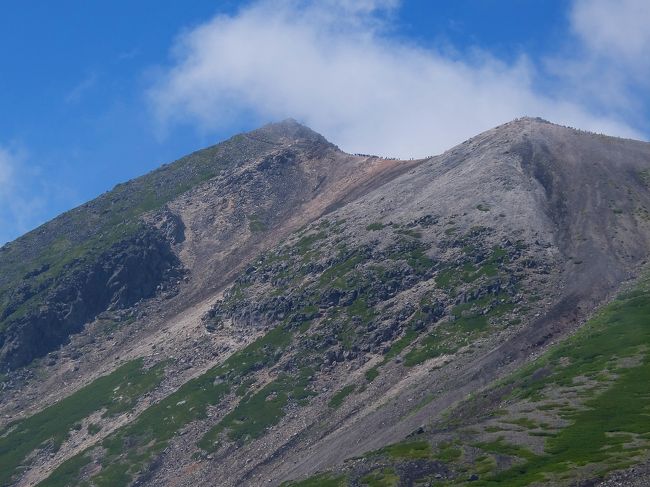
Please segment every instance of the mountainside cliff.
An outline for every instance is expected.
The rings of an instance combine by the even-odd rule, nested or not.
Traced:
[[[526,117],[487,131],[438,156],[412,162],[346,154],[311,130],[291,120],[265,126],[189,156],[117,188],[0,248],[0,364],[3,370],[0,409],[0,485],[387,485],[592,485],[613,470],[630,481],[649,479],[650,429],[642,420],[650,390],[643,379],[650,345],[646,262],[650,248],[650,144],[577,131]],[[626,409],[605,427],[599,418],[624,405]]]

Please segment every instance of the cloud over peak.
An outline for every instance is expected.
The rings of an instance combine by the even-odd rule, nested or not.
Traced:
[[[541,94],[533,88],[539,72],[533,61],[524,56],[512,63],[505,63],[478,49],[470,56],[453,58],[436,49],[426,49],[397,40],[388,33],[388,19],[399,3],[395,0],[328,0],[321,2],[302,0],[265,0],[251,3],[232,16],[219,15],[178,38],[173,50],[173,62],[149,92],[158,121],[164,124],[191,123],[208,130],[226,126],[235,118],[246,116],[262,120],[296,117],[350,152],[372,152],[390,156],[417,157],[439,152],[485,129],[523,115],[541,116],[556,122],[611,134],[638,137],[639,133],[613,116],[598,116],[583,102],[577,103],[566,89],[563,97]]]

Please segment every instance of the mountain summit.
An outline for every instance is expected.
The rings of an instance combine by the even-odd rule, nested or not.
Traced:
[[[321,135],[315,132],[308,127],[299,123],[295,120],[290,118],[280,122],[270,123],[245,135],[249,137],[262,139],[277,144],[291,142],[299,142],[329,145],[333,145]]]
[[[650,287],[645,267],[650,249],[650,144],[573,130],[531,117],[495,127],[435,157],[409,161],[346,154],[315,132],[291,119],[271,124],[194,153],[126,183],[0,248],[0,381],[0,485],[251,485],[336,486],[345,485],[597,485],[618,479],[628,486],[650,482],[650,429],[647,412],[650,335]]]

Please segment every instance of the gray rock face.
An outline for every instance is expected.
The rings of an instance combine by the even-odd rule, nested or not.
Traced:
[[[179,260],[172,250],[169,242],[161,232],[155,229],[144,227],[131,238],[118,242],[91,262],[74,262],[63,268],[61,272],[49,285],[49,289],[39,307],[28,311],[22,316],[12,318],[11,310],[16,310],[38,291],[30,288],[30,275],[26,276],[19,293],[13,294],[4,312],[9,315],[4,329],[0,334],[0,362],[11,369],[27,364],[37,357],[43,356],[65,342],[69,335],[79,331],[85,323],[91,321],[99,314],[107,310],[125,309],[144,299],[151,297],[162,288],[171,288],[182,275],[183,270]]]

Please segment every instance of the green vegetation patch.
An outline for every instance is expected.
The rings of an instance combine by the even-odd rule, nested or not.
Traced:
[[[79,472],[83,471],[84,468],[91,463],[92,459],[88,456],[76,455],[62,464],[44,481],[39,484],[40,486],[55,487],[67,487],[79,485]]]
[[[417,347],[409,351],[404,357],[404,366],[411,367],[420,364],[430,359],[438,357],[443,355],[455,353],[460,345],[453,340],[447,340],[438,332],[432,332],[421,340]]]
[[[422,237],[422,233],[418,231],[408,228],[398,228],[394,231],[398,234],[405,235],[414,238],[419,239]]]
[[[647,359],[647,353],[642,352],[645,347],[650,347],[650,296],[649,283],[646,279],[641,287],[635,290],[624,294],[602,310],[582,328],[579,332],[520,372],[513,380],[517,386],[513,393],[518,397],[531,397],[550,384],[569,387],[574,386],[574,379],[579,377],[596,378],[604,371],[611,370],[619,374],[625,374],[629,369],[616,367],[617,361],[622,358],[641,355]],[[544,368],[550,372],[543,377],[533,372]]]
[[[384,227],[385,229],[385,225],[380,222],[375,222],[366,226],[366,230],[369,231],[378,231],[383,229]]]
[[[410,367],[420,364],[430,359],[445,355],[456,353],[462,346],[470,344],[474,340],[489,331],[490,320],[501,317],[513,308],[509,296],[502,294],[494,295],[490,294],[480,299],[457,305],[452,310],[451,314],[455,321],[439,325],[437,329],[425,336],[412,348],[404,355],[404,364]],[[404,342],[395,342],[396,347],[399,351],[415,340],[414,332],[407,331],[403,338]]]
[[[484,442],[473,445],[474,446],[488,452],[511,457],[515,457],[526,460],[533,460],[537,458],[537,456],[529,450],[523,447],[506,442],[503,437],[499,437],[497,440],[490,442]]]
[[[445,266],[438,272],[435,278],[437,286],[442,289],[452,289],[461,284],[473,283],[482,277],[495,277],[499,275],[499,271],[503,266],[509,262],[507,251],[503,248],[498,246],[494,246],[484,260],[477,264],[466,262],[460,266]],[[465,255],[471,257],[479,250],[471,243],[464,246],[462,249]],[[464,239],[468,239],[467,235]]]
[[[374,453],[383,454],[395,459],[415,459],[432,458],[432,449],[430,444],[427,441],[421,440],[419,441],[407,441],[391,445],[383,448]]]
[[[435,459],[445,462],[449,462],[456,461],[462,457],[463,451],[456,444],[452,443],[442,443],[438,445],[438,450],[435,455]]]
[[[364,254],[358,251],[348,252],[344,248],[340,253],[342,257],[339,262],[326,270],[320,275],[319,282],[322,287],[330,285],[343,289],[347,289],[349,287],[343,278],[358,265],[366,260],[367,258]]]
[[[367,381],[369,383],[376,379],[379,375],[379,371],[378,371],[377,367],[373,367],[365,372],[365,377]]]
[[[479,331],[484,329],[487,327],[488,323],[487,317],[485,315],[473,314],[460,316],[453,324],[465,332]]]
[[[650,446],[650,321],[650,281],[645,277],[634,290],[623,294],[600,312],[572,337],[550,351],[514,377],[514,397],[539,399],[549,389],[580,387],[581,382],[575,379],[587,377],[601,382],[593,394],[584,397],[582,407],[576,408],[553,404],[553,410],[569,424],[546,438],[544,455],[522,454],[519,447],[505,445],[502,440],[492,445],[480,445],[484,449],[523,458],[525,462],[475,485],[527,486],[534,482],[543,482],[561,475],[568,475],[581,467],[588,468],[590,476],[597,476],[625,465],[638,455],[645,454]],[[539,410],[551,410],[548,403],[540,403]],[[546,369],[548,374],[536,374],[533,379],[533,371]],[[624,357],[635,357],[625,365],[620,365]],[[603,379],[602,371],[609,371],[608,380]]]
[[[164,363],[145,371],[141,358],[125,364],[110,374],[97,379],[90,384],[55,404],[25,419],[9,425],[0,435],[0,485],[7,485],[19,466],[32,451],[46,447],[56,451],[68,437],[70,431],[82,420],[97,411],[106,410],[105,415],[115,415],[132,409],[139,397],[159,384],[163,376]]]
[[[386,363],[393,358],[397,356],[417,338],[420,334],[415,329],[409,328],[404,334],[404,335],[394,342],[392,344],[388,352],[384,356],[383,363]]]
[[[267,229],[266,225],[262,219],[259,215],[251,215],[248,217],[249,223],[249,228],[251,232],[261,232]]]
[[[204,374],[187,382],[176,391],[158,403],[151,406],[131,423],[119,429],[104,439],[102,443],[105,453],[101,460],[102,470],[91,479],[95,485],[126,485],[149,464],[152,458],[163,450],[180,429],[193,421],[204,418],[208,407],[217,404],[251,372],[276,363],[283,350],[291,341],[292,333],[279,326],[228,358],[222,365],[214,367]],[[45,486],[60,485],[56,483],[50,483],[50,479],[67,478],[78,478],[80,473],[78,468],[75,475],[74,466],[85,464],[83,458],[90,456],[90,451],[86,450],[60,465],[41,485]]]
[[[356,389],[356,385],[351,384],[344,387],[333,395],[328,404],[332,408],[336,409],[340,407],[343,403],[346,397],[353,393]]]
[[[360,478],[359,481],[363,487],[395,487],[399,485],[400,478],[396,473],[395,469],[389,467],[377,469]]]
[[[450,269],[446,270],[442,270],[436,275],[435,280],[437,286],[442,289],[447,289],[451,287],[456,273],[455,269]]]
[[[249,441],[260,436],[270,427],[278,423],[285,414],[285,409],[290,401],[300,403],[315,394],[308,389],[309,379],[314,372],[309,369],[304,369],[296,376],[283,374],[254,394],[243,398],[232,412],[227,415],[203,437],[198,445],[205,450],[212,451],[220,433],[227,430],[229,439],[241,442]]]
[[[429,270],[433,268],[435,264],[434,260],[427,256],[428,245],[417,240],[407,239],[402,237],[394,248],[388,252],[387,258],[394,260],[404,260],[418,275],[426,274]],[[421,236],[416,232],[410,232],[407,235],[416,239]]]
[[[296,247],[299,251],[302,254],[308,251],[312,248],[315,243],[327,237],[327,232],[323,231],[311,233],[300,238],[298,242],[296,243]]]

